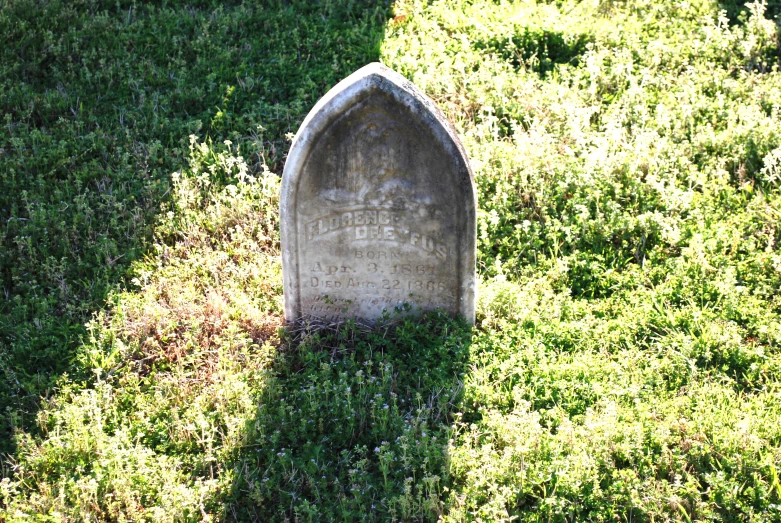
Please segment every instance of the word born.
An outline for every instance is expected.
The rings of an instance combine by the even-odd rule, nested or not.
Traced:
[[[365,258],[372,259],[395,259],[404,257],[406,253],[398,251],[372,251],[354,250],[354,258],[357,259]]]

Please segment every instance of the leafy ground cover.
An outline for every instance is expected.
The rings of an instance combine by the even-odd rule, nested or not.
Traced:
[[[0,3],[0,35],[17,44],[0,48],[5,129],[0,150],[4,235],[0,402],[6,413],[0,521],[83,521],[781,521],[781,125],[778,25],[763,3],[721,6],[711,2],[434,2],[399,0],[390,8],[348,1],[312,2],[114,4]],[[324,329],[283,329],[277,215],[279,180],[287,139],[312,103],[342,76],[377,57],[415,82],[440,104],[462,136],[475,172],[479,198],[479,301],[476,327],[434,314],[371,331],[350,324]]]
[[[109,292],[126,277],[128,266],[150,248],[155,220],[170,189],[170,173],[187,167],[190,133],[218,141],[232,140],[252,172],[261,172],[263,164],[279,172],[287,133],[292,131],[325,89],[364,63],[377,58],[388,6],[374,2],[332,2],[317,8],[306,2],[264,2],[257,4],[230,2],[41,2],[16,0],[0,3],[0,111],[3,129],[0,135],[0,213],[4,227],[0,263],[4,298],[0,304],[0,453],[11,451],[13,429],[30,427],[40,398],[49,396],[63,372],[79,380],[92,371],[79,366],[77,350],[91,314],[102,306]]]

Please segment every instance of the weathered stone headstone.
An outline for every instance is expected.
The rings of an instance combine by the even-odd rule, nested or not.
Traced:
[[[281,201],[281,231],[286,320],[290,322],[311,316],[331,321],[350,318],[372,323],[399,306],[411,312],[439,308],[474,322],[476,234],[476,197],[472,174],[464,151],[452,127],[432,101],[400,75],[376,62],[360,69],[330,90],[309,113],[294,139],[283,174]]]

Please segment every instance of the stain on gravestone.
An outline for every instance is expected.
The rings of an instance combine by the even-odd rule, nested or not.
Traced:
[[[472,174],[464,150],[451,126],[435,104],[406,79],[381,64],[373,63],[360,69],[330,90],[309,113],[294,139],[283,173],[281,204],[281,231],[286,321],[292,322],[309,316],[326,320],[356,319],[370,324],[398,307],[411,312],[440,308],[474,323],[476,232],[476,198]]]

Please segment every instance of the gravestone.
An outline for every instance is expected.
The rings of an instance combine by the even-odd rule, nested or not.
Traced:
[[[397,309],[411,314],[423,310],[441,309],[474,322],[476,234],[476,196],[472,174],[464,150],[452,127],[434,103],[406,79],[377,62],[362,68],[332,88],[312,109],[295,136],[283,173],[281,201],[281,233],[286,321],[293,322],[310,317],[331,321],[351,318],[371,324]]]

